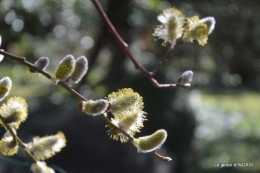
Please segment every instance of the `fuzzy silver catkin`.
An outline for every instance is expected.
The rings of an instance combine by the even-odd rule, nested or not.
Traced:
[[[0,82],[0,101],[2,101],[9,93],[12,87],[12,82],[10,78],[9,77],[5,77],[1,79]]]
[[[73,85],[71,84],[78,83],[80,81],[87,72],[88,70],[88,61],[86,57],[85,56],[81,56],[77,58],[75,64],[75,69],[67,80],[68,84]]]
[[[178,83],[183,85],[188,84],[192,81],[193,73],[190,69],[189,71],[185,71],[178,80]]]
[[[43,72],[49,65],[49,58],[47,57],[42,57],[40,58],[36,61],[34,65],[36,65],[34,66],[42,70]]]
[[[83,101],[84,110],[86,114],[92,115],[94,116],[99,115],[105,113],[107,109],[109,104],[107,100],[103,99],[98,99],[100,100],[92,101],[94,100]]]

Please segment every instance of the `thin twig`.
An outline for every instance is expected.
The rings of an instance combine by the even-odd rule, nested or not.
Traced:
[[[151,76],[155,73],[153,72],[149,72],[140,64],[137,61],[128,47],[128,45],[121,37],[109,19],[102,7],[98,0],[91,0],[103,19],[109,30],[114,37],[118,42],[119,44],[132,61],[136,69],[140,70],[150,81],[155,87],[160,88],[171,87],[173,88],[177,86],[176,84],[159,84],[156,79],[155,79]],[[168,55],[166,54],[167,55],[166,58],[168,58]],[[170,53],[171,52],[167,53],[170,54]],[[155,74],[157,72],[156,70]],[[160,66],[158,69],[159,70]]]
[[[160,161],[167,162],[173,160],[169,157],[166,157],[159,154],[155,151],[153,151],[153,153],[156,157],[156,158],[160,160]]]
[[[158,64],[156,68],[150,73],[152,77],[153,76],[154,76],[162,66],[163,64],[167,62],[170,55],[174,47],[170,46],[167,51],[165,56],[164,57]]]
[[[162,66],[163,64],[167,62],[170,55],[173,50],[177,45],[182,44],[183,44],[183,43],[182,39],[178,39],[175,44],[176,45],[171,46],[173,45],[169,45],[169,47],[163,59],[158,63],[157,67],[155,67],[155,68],[151,73],[150,71],[151,76],[154,76]]]

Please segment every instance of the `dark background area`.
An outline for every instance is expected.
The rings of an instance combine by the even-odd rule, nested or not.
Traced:
[[[121,144],[120,142],[109,139],[104,121],[98,117],[92,117],[79,112],[76,99],[64,89],[55,85],[43,76],[30,73],[27,68],[16,62],[5,59],[0,63],[0,77],[9,76],[13,82],[13,87],[9,96],[23,96],[29,103],[29,117],[20,127],[18,134],[24,142],[29,142],[33,136],[41,136],[55,134],[59,131],[63,131],[67,139],[67,147],[46,162],[60,172],[79,173],[115,173],[119,172],[130,173],[147,173],[226,172],[258,172],[260,168],[259,144],[260,140],[260,109],[258,105],[260,98],[259,90],[260,86],[260,20],[259,15],[260,5],[258,1],[219,0],[205,1],[167,1],[153,0],[149,1],[129,0],[122,1],[118,0],[100,1],[111,21],[121,36],[128,44],[136,59],[148,70],[152,70],[165,55],[167,48],[162,46],[162,40],[154,41],[152,34],[159,22],[156,17],[165,9],[174,6],[179,9],[189,18],[197,14],[201,18],[213,15],[216,21],[216,26],[207,43],[204,47],[199,46],[196,41],[176,46],[168,61],[155,77],[161,83],[175,83],[180,75],[187,70],[192,70],[194,74],[191,88],[161,89],[155,88],[142,73],[134,69],[133,64],[112,36],[108,31],[91,1],[85,0],[57,0],[53,1],[43,0],[0,0],[0,34],[2,38],[1,48],[14,54],[26,57],[28,61],[35,62],[40,56],[47,56],[52,61],[46,71],[52,74],[60,60],[68,54],[78,57],[85,54],[89,61],[89,71],[80,83],[72,87],[88,99],[105,98],[108,94],[121,88],[131,88],[142,96],[148,120],[144,123],[144,127],[138,136],[148,135],[159,129],[165,129],[168,133],[168,138],[158,153],[173,158],[171,162],[160,162],[151,154],[138,154],[131,143]],[[30,172],[29,167],[32,162],[22,150],[18,155],[11,157],[0,156],[0,172]],[[214,167],[214,163],[254,163],[253,167],[220,168]]]

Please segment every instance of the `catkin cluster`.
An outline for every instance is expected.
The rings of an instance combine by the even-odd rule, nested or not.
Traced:
[[[86,57],[85,56],[81,56],[76,59],[71,55],[66,55],[60,62],[60,63],[56,69],[54,75],[52,76],[52,80],[56,83],[57,83],[62,80],[64,80],[70,85],[75,84],[73,83],[78,83],[87,72],[88,68],[88,62]]]
[[[193,42],[193,40],[197,40],[199,44],[199,45],[204,46],[207,42],[209,33],[210,34],[211,34],[215,27],[215,19],[212,17],[208,17],[201,19],[200,20],[198,16],[194,16],[190,18],[186,17],[181,11],[174,7],[166,9],[156,18],[162,23],[156,27],[154,31],[153,36],[157,36],[159,38],[164,40],[163,45],[166,46],[166,43],[170,44],[173,48],[175,45],[177,40],[179,39],[183,42]]]
[[[112,115],[111,122],[114,126],[108,124],[110,137],[115,140],[119,140],[123,143],[127,142],[130,140],[137,149],[139,153],[140,152],[146,153],[147,152],[151,152],[159,148],[165,141],[167,137],[167,132],[164,130],[159,130],[153,134],[149,136],[137,138],[134,138],[135,134],[139,132],[144,127],[143,122],[147,120],[146,115],[147,113],[143,111],[144,106],[143,99],[137,92],[135,92],[130,88],[124,88],[119,90],[108,95],[106,99],[82,101],[78,104],[81,111],[93,116],[100,115],[106,115],[109,111]]]
[[[61,151],[62,148],[66,146],[66,139],[63,133],[59,131],[56,135],[41,137],[34,137],[32,141],[28,143],[24,143],[20,140],[18,140],[17,131],[22,123],[27,119],[28,115],[28,105],[25,99],[21,97],[17,96],[15,97],[8,98],[5,102],[1,104],[0,109],[0,117],[1,119],[0,124],[5,128],[6,132],[3,136],[0,141],[0,153],[7,156],[11,156],[18,153],[19,148],[21,147],[32,155],[32,156],[38,161],[31,166],[31,170],[35,173],[42,172],[46,173],[51,172],[49,173],[54,173],[54,170],[46,165],[47,164],[43,161],[53,156],[57,153]],[[0,101],[4,100],[10,91],[12,86],[12,82],[9,77],[5,77],[0,80]]]
[[[135,138],[135,134],[139,132],[144,127],[144,123],[147,119],[147,113],[143,111],[144,106],[143,99],[138,93],[129,88],[123,88],[108,95],[107,98],[96,100],[83,100],[79,102],[79,109],[85,113],[94,116],[102,115],[106,121],[109,128],[109,136],[115,140],[119,140],[123,143],[130,141],[136,147],[138,152],[146,153],[155,151],[163,145],[167,137],[167,132],[161,128],[151,135]],[[28,105],[25,99],[20,97],[10,97],[0,107],[0,124],[5,128],[6,132],[0,141],[0,153],[9,156],[16,154],[21,147],[31,155],[35,160],[30,169],[35,173],[54,173],[54,170],[46,165],[45,160],[53,156],[66,146],[66,139],[63,133],[59,132],[55,135],[40,137],[34,137],[30,143],[24,143],[17,137],[17,131],[22,123],[28,118]],[[196,39],[199,45],[204,46],[207,42],[209,34],[211,34],[215,26],[215,20],[212,16],[201,19],[197,16],[189,18],[184,15],[181,11],[174,7],[163,11],[157,18],[161,23],[154,30],[153,36],[163,39],[163,46],[169,44],[172,48],[176,45],[177,41],[184,42],[192,42]],[[78,83],[88,71],[88,61],[85,56],[81,56],[76,59],[71,55],[67,55],[62,59],[50,79],[56,84],[60,81],[63,81],[70,85]],[[0,103],[6,98],[12,87],[12,82],[9,77],[0,78]],[[29,66],[31,72],[44,72],[48,66],[50,61],[48,57],[41,57],[35,62],[33,67]],[[185,71],[177,81],[177,85],[186,87],[190,86],[193,74],[193,71]],[[171,159],[167,157],[162,157],[155,153],[161,160],[170,161]],[[0,62],[3,60],[4,56],[0,54]],[[0,35],[0,46],[3,38]],[[108,112],[113,116],[108,118]]]

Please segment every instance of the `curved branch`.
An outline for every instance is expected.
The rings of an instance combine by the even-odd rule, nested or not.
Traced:
[[[12,60],[18,61],[20,63],[28,67],[33,70],[37,71],[37,72],[42,74],[47,78],[51,80],[52,76],[48,73],[36,67],[32,64],[30,62],[26,61],[26,58],[14,55],[8,52],[3,51],[5,50],[0,50],[0,54],[1,54]],[[77,101],[85,100],[85,101],[89,100],[87,99],[71,88],[63,81],[59,81],[58,84],[71,93],[79,100]],[[132,137],[121,129],[115,125],[108,119],[103,115],[101,115],[101,118],[109,125],[118,130],[127,136],[130,140],[131,142],[133,139],[133,137]],[[14,139],[19,139],[13,132],[12,136],[13,134]],[[10,130],[11,133],[14,131]],[[2,121],[4,122],[3,119]],[[7,126],[8,128],[8,123]],[[23,146],[25,147],[24,144]],[[1,120],[1,116],[0,118]],[[19,143],[19,140],[18,141]]]
[[[161,66],[159,62],[159,64],[155,71],[151,72],[149,72],[140,64],[137,61],[128,47],[128,45],[121,37],[109,19],[102,7],[98,0],[91,0],[96,8],[100,14],[103,20],[107,26],[109,30],[114,37],[125,52],[129,57],[133,63],[136,69],[140,70],[150,81],[155,87],[160,88],[170,87],[173,88],[179,85],[174,84],[159,84],[156,79],[155,80],[152,76],[159,70]],[[171,51],[167,51],[166,58],[164,59],[167,59]]]

